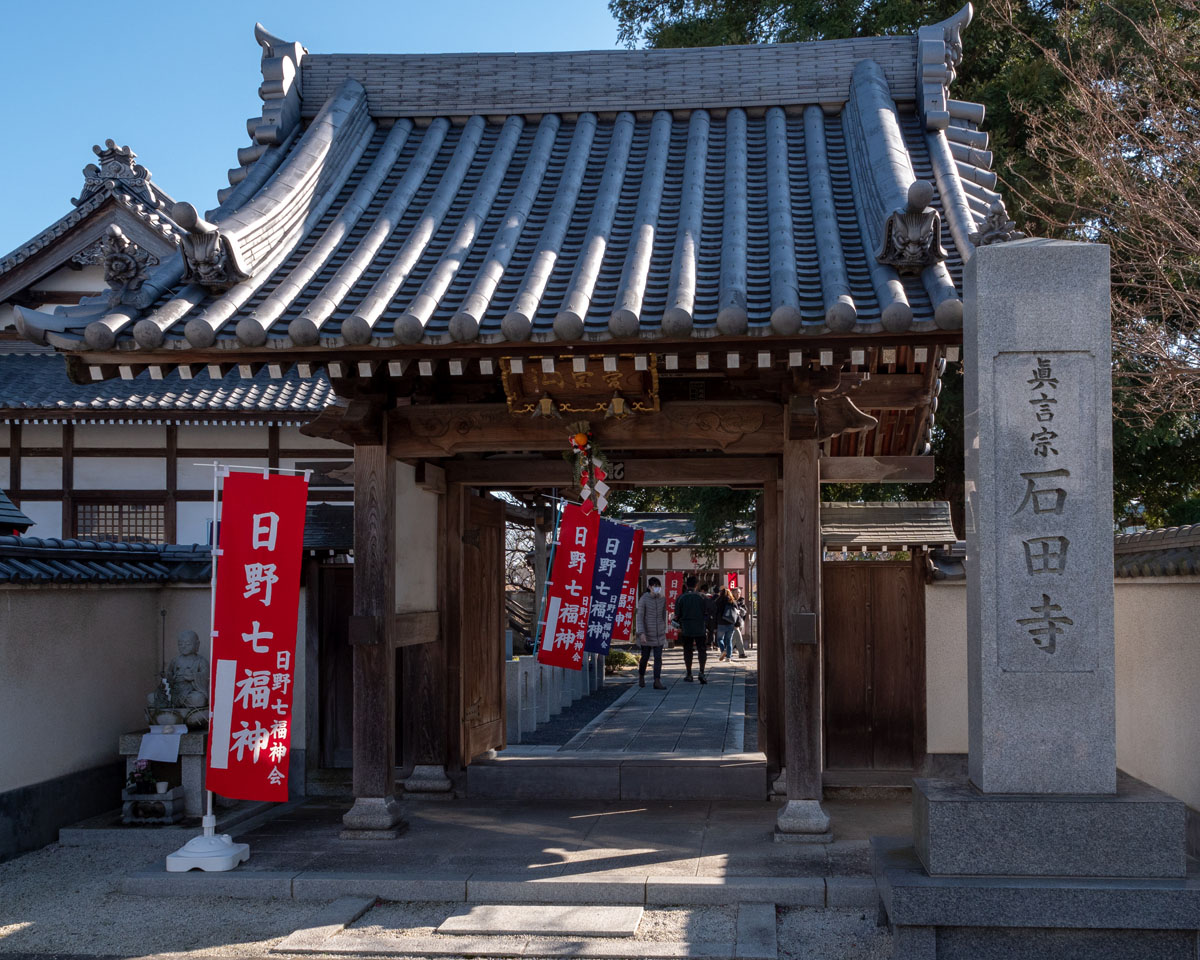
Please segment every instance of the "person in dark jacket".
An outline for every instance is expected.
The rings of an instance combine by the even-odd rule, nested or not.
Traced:
[[[705,599],[705,625],[706,649],[715,649],[717,645],[717,591],[716,586],[705,583],[700,585],[699,590],[701,594]]]
[[[685,681],[692,682],[693,650],[698,651],[699,667],[698,679],[701,684],[707,683],[705,672],[707,653],[705,641],[706,613],[705,597],[697,591],[697,576],[691,575],[685,581],[685,591],[676,600],[673,614],[679,625],[683,643],[686,672]]]

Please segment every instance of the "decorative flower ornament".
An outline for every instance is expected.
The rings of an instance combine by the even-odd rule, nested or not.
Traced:
[[[595,445],[590,426],[586,421],[579,421],[568,426],[570,451],[564,453],[564,458],[572,463],[575,482],[580,485],[583,510],[588,514],[594,509],[602,514],[607,505],[606,495],[610,488],[605,482],[610,466],[608,459]]]

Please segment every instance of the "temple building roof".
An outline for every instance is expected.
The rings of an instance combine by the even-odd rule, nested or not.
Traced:
[[[240,357],[322,357],[329,349],[445,349],[477,344],[633,342],[935,332],[962,328],[961,267],[1001,217],[981,107],[949,98],[970,8],[913,36],[744,47],[500,55],[315,55],[260,28],[264,106],[215,209],[202,214],[188,203],[169,206],[181,247],[134,286],[54,312],[17,308],[23,335],[72,353],[108,356],[104,363],[172,364],[233,350]],[[96,365],[93,378],[115,374]]]

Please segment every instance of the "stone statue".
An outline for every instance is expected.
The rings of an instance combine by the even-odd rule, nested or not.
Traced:
[[[894,267],[900,275],[919,274],[926,268],[945,260],[947,255],[941,244],[941,215],[930,206],[934,193],[933,185],[926,181],[914,180],[907,191],[907,208],[894,210],[885,222],[881,247],[875,256],[878,262]]]
[[[183,723],[192,728],[207,726],[209,698],[209,662],[198,653],[200,642],[196,632],[188,630],[180,633],[177,641],[179,653],[169,664],[160,681],[160,687],[147,696],[147,714],[150,724],[172,724]]]

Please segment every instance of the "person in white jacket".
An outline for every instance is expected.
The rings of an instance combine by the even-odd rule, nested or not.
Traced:
[[[651,577],[648,581],[649,590],[643,593],[639,599],[636,611],[637,637],[641,648],[641,657],[639,667],[639,686],[644,687],[646,670],[649,658],[653,654],[654,659],[653,676],[653,688],[660,690],[666,689],[661,680],[662,656],[666,638],[666,606],[661,583],[658,577]]]

